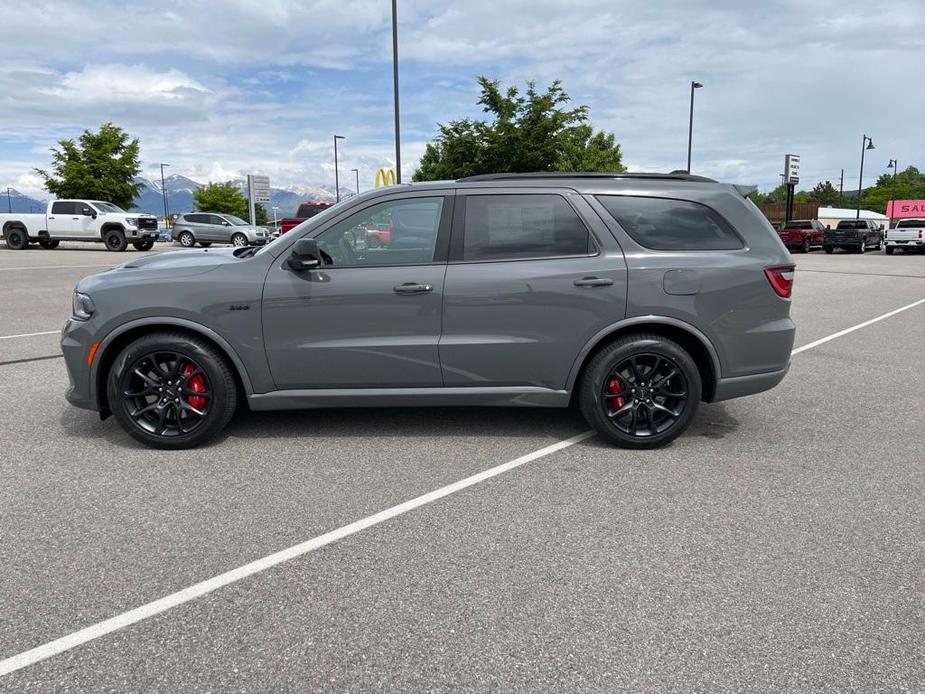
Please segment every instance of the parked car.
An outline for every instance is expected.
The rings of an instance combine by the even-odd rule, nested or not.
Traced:
[[[778,233],[784,244],[791,250],[798,250],[808,254],[815,247],[822,247],[826,228],[817,220],[792,220],[786,223]]]
[[[156,216],[139,213],[130,213],[109,202],[86,200],[61,199],[49,202],[45,214],[0,213],[0,225],[7,247],[14,250],[26,248],[30,243],[37,243],[43,248],[54,249],[63,241],[103,242],[109,251],[124,251],[130,242],[137,250],[150,250],[158,236],[158,222]]]
[[[81,280],[61,340],[71,384],[66,397],[72,404],[113,416],[135,439],[159,448],[188,448],[214,437],[227,425],[240,400],[254,410],[353,406],[440,405],[566,407],[574,401],[600,436],[623,447],[647,448],[665,445],[686,430],[701,401],[715,402],[760,392],[778,385],[787,372],[795,332],[790,313],[794,263],[776,233],[746,196],[754,190],[685,174],[540,174],[486,176],[373,190],[320,213],[297,230],[261,247],[163,253]],[[370,248],[357,232],[384,218],[391,223],[393,237],[388,247]]]
[[[193,247],[196,243],[207,248],[214,243],[229,243],[238,247],[253,245],[263,245],[270,239],[267,228],[251,225],[246,221],[233,215],[211,212],[194,212],[177,216],[171,231],[171,238],[185,247]]]
[[[335,203],[327,202],[303,202],[298,207],[295,216],[279,220],[279,226],[280,234],[284,234],[308,219],[309,219],[331,207]]]
[[[915,251],[922,252],[925,248],[925,218],[916,219],[909,218],[899,220],[896,227],[887,231],[885,252],[892,255],[896,249],[900,249],[904,252]]]
[[[870,248],[879,248],[883,242],[883,225],[868,219],[840,220],[835,229],[826,229],[824,237],[823,248],[826,253],[831,254],[837,247],[857,253],[863,253]]]

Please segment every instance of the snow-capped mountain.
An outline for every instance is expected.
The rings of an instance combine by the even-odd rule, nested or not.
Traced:
[[[0,212],[37,213],[44,213],[47,207],[47,200],[40,200],[21,193],[15,189],[11,188],[8,189],[4,188],[0,190]]]
[[[280,218],[293,215],[301,202],[312,201],[333,201],[335,197],[333,187],[321,186],[291,186],[287,188],[271,188],[271,201],[266,207],[268,214],[272,217],[272,207],[279,207],[278,214]],[[165,178],[164,183],[167,193],[169,210],[171,214],[195,211],[193,192],[204,185],[182,175],[175,174]],[[164,206],[160,180],[151,180],[136,176],[135,182],[141,183],[144,187],[134,201],[134,208],[159,216],[163,216]],[[240,179],[233,181],[246,197],[246,180]],[[341,197],[348,197],[356,192],[341,186]]]

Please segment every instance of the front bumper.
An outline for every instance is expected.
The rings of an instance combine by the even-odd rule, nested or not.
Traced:
[[[92,321],[79,321],[72,319],[68,319],[62,329],[61,338],[61,347],[64,358],[69,380],[69,385],[65,394],[67,401],[74,406],[95,411],[99,411],[99,404],[91,382],[91,370],[88,361],[89,349],[93,342],[93,332],[89,324]]]

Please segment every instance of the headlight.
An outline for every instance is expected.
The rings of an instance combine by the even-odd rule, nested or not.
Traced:
[[[85,321],[91,318],[95,311],[95,307],[91,298],[87,295],[74,291],[72,299],[72,317],[77,320]]]
[[[138,219],[136,218],[126,218],[125,221],[128,225],[133,226],[138,226]]]

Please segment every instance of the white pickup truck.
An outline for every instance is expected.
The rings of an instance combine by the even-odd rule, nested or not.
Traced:
[[[921,252],[925,249],[925,219],[919,218],[914,219],[908,218],[899,220],[895,227],[888,230],[886,237],[886,246],[885,250],[887,254],[893,254],[896,249],[902,249],[904,253],[913,250]]]
[[[26,248],[29,243],[37,243],[45,249],[55,249],[61,240],[103,242],[109,251],[124,251],[130,242],[137,250],[150,250],[159,234],[157,218],[152,215],[126,212],[112,203],[89,200],[54,200],[49,203],[45,214],[26,214],[16,213],[0,214],[0,228],[7,247],[14,250]]]

